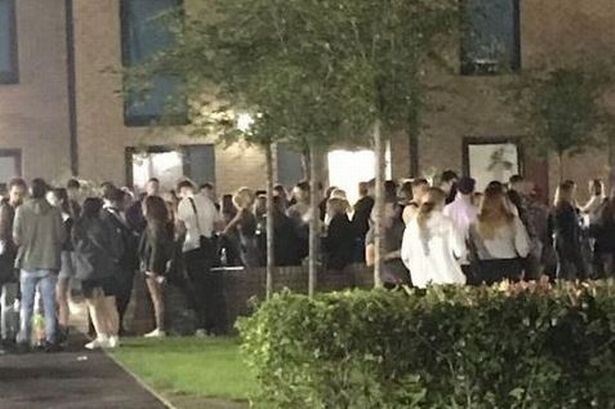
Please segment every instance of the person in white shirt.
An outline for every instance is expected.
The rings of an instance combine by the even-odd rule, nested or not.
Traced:
[[[589,183],[589,191],[591,196],[588,202],[581,208],[581,212],[584,216],[584,220],[587,226],[588,226],[595,222],[600,217],[600,212],[607,200],[606,191],[603,180],[595,179]]]
[[[474,179],[467,177],[462,177],[457,184],[457,195],[454,201],[446,206],[444,210],[444,215],[450,218],[463,236],[465,240],[469,240],[469,231],[471,224],[477,221],[478,209],[474,203],[474,197],[476,182]],[[464,273],[468,278],[468,282],[471,284],[476,284],[475,275],[471,268],[471,264],[466,256],[458,261]]]
[[[203,335],[218,331],[217,323],[212,302],[216,299],[215,288],[211,281],[210,269],[214,265],[217,254],[217,247],[215,239],[215,233],[221,231],[224,226],[223,220],[214,203],[208,196],[196,193],[195,187],[191,181],[185,180],[178,184],[177,189],[180,200],[177,213],[178,220],[182,222],[186,229],[186,235],[183,247],[183,254],[186,271],[192,285],[193,303],[198,310],[200,325],[196,335]]]
[[[458,284],[462,285],[466,283],[466,278],[461,269],[457,259],[464,257],[467,250],[462,232],[457,228],[452,220],[443,214],[446,197],[445,192],[438,188],[430,188],[426,193],[418,209],[417,215],[407,224],[402,244],[401,254],[404,264],[409,268],[413,285],[419,288],[424,288],[429,285]]]
[[[523,273],[523,259],[528,256],[530,249],[530,240],[525,227],[519,217],[513,213],[509,205],[504,190],[497,186],[491,186],[486,189],[480,208],[477,219],[470,227],[470,240],[471,248],[478,263],[478,270],[479,280],[489,285],[504,280],[518,281],[522,279]]]

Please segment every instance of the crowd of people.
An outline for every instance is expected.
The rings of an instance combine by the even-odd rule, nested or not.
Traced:
[[[166,336],[165,290],[169,282],[181,288],[198,318],[197,335],[216,334],[217,327],[211,300],[216,299],[209,270],[214,267],[234,267],[257,268],[266,265],[267,192],[244,188],[217,200],[213,184],[195,185],[189,180],[181,180],[173,190],[163,191],[157,178],[148,181],[141,195],[107,182],[85,195],[79,180],[70,180],[66,187],[52,188],[43,179],[35,179],[28,185],[23,179],[12,179],[0,205],[0,274],[3,342],[27,349],[32,343],[33,314],[39,300],[44,312],[44,348],[54,351],[67,339],[70,314],[69,299],[83,296],[96,336],[85,348],[117,348],[124,332],[124,317],[131,299],[135,274],[142,274],[152,302],[155,328],[147,337]],[[491,284],[504,280],[530,280],[544,276],[570,280],[615,276],[615,193],[607,196],[603,181],[590,181],[590,199],[583,207],[576,202],[577,185],[571,180],[559,184],[552,207],[545,205],[534,185],[517,174],[507,184],[492,182],[481,192],[476,192],[476,181],[447,170],[434,183],[424,178],[385,183],[384,249],[381,281],[389,288],[407,285],[423,288],[431,284]],[[300,266],[309,254],[309,223],[316,216],[320,222],[322,262],[328,270],[344,271],[350,264],[375,264],[374,203],[375,182],[359,183],[359,200],[351,206],[345,191],[334,187],[316,192],[322,199],[315,215],[310,206],[310,184],[301,181],[289,194],[283,186],[275,186],[273,203],[274,257],[276,266]],[[19,305],[19,329],[11,333],[9,311]]]

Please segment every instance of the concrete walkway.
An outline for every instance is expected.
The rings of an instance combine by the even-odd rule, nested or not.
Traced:
[[[135,380],[101,352],[85,352],[79,348],[82,344],[79,340],[79,346],[66,352],[54,354],[36,353],[21,355],[0,355],[0,409],[166,409],[164,405],[140,386]]]

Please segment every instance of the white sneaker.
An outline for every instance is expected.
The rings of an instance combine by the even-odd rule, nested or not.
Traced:
[[[208,335],[205,329],[197,329],[195,333],[195,337],[200,338],[206,338]]]
[[[106,337],[102,336],[99,336],[91,342],[85,345],[85,348],[89,350],[94,350],[103,348],[107,348],[109,345],[109,341]]]
[[[120,340],[118,336],[110,336],[108,342],[108,346],[106,346],[110,349],[114,349],[120,347]]]
[[[162,338],[166,337],[166,332],[161,330],[157,328],[153,331],[143,336],[146,338]]]

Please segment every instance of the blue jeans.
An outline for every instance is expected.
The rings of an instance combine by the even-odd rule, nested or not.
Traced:
[[[17,297],[18,287],[17,283],[7,283],[0,287],[2,292],[0,296],[0,333],[3,340],[14,341],[17,333],[18,319],[13,308]]]
[[[20,276],[20,282],[22,295],[20,317],[20,333],[18,339],[18,343],[29,343],[31,338],[33,309],[34,305],[36,289],[38,285],[43,303],[45,322],[45,329],[46,341],[49,343],[55,343],[57,321],[56,316],[56,292],[57,276],[53,271],[47,270],[37,270],[30,272],[22,270]]]

